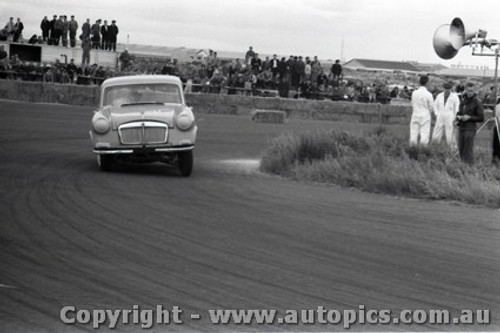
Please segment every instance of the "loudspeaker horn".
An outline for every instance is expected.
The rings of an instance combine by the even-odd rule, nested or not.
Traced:
[[[462,47],[480,39],[484,40],[487,34],[487,32],[481,29],[475,30],[466,29],[465,25],[461,19],[457,17],[452,20],[451,24],[444,24],[436,29],[433,39],[433,46],[435,51],[438,56],[444,59],[450,59],[454,57]]]

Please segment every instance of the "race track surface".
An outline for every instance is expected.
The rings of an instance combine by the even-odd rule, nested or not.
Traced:
[[[107,173],[98,171],[88,136],[92,108],[0,101],[0,217],[0,332],[65,332],[94,331],[90,325],[64,325],[59,318],[61,307],[72,305],[79,309],[130,309],[135,305],[146,308],[179,306],[184,312],[183,325],[156,325],[149,331],[342,331],[342,325],[214,325],[209,322],[208,309],[317,309],[319,305],[327,309],[390,309],[397,313],[404,309],[446,309],[456,315],[460,309],[489,309],[492,323],[488,325],[352,325],[353,331],[427,331],[500,330],[500,214],[497,210],[447,203],[395,198],[332,186],[299,183],[259,173],[256,169],[256,160],[271,138],[282,132],[336,127],[357,130],[365,126],[311,121],[292,121],[284,125],[252,123],[247,117],[203,115],[198,116],[199,133],[193,175],[189,178],[179,177],[176,170],[163,165],[122,165]],[[139,325],[119,325],[116,331],[142,331]],[[202,319],[190,320],[189,313],[199,313]]]

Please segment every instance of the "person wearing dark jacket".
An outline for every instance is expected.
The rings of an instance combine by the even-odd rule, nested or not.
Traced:
[[[40,27],[42,31],[42,35],[44,42],[48,42],[49,34],[50,28],[51,30],[50,22],[47,17],[46,15],[43,20],[41,22]]]
[[[19,42],[20,35],[21,37],[22,35],[22,31],[24,30],[24,26],[20,18],[17,18],[17,21],[14,26],[14,34],[13,41],[15,42]]]
[[[98,19],[91,27],[91,33],[92,49],[100,49],[100,43],[101,39],[100,34],[100,29],[101,19]]]
[[[468,164],[474,164],[474,156],[473,152],[474,146],[474,140],[476,133],[476,123],[484,121],[484,113],[482,104],[474,90],[475,88],[473,82],[466,83],[466,89],[460,104],[456,119],[458,128],[458,145],[460,157],[462,161]]]
[[[55,29],[55,24],[57,20],[57,15],[54,15],[52,20],[49,23],[49,36],[48,45],[54,45],[57,34],[56,30]]]
[[[116,52],[117,34],[118,36],[119,30],[117,26],[115,20],[112,20],[112,23],[110,27],[109,28],[108,33],[109,49],[115,52]]]
[[[91,32],[91,27],[90,20],[91,19],[87,18],[85,23],[83,23],[82,28],[82,34],[80,35],[80,39],[82,40],[82,43],[87,37],[90,38]]]
[[[78,23],[75,19],[75,15],[71,15],[71,19],[68,23],[69,36],[70,40],[70,45],[72,48],[76,46],[76,36],[78,28]]]
[[[109,30],[110,26],[108,26],[107,21],[108,20],[104,20],[104,24],[102,25],[100,30],[101,34],[101,49],[104,50],[110,50],[109,35]]]

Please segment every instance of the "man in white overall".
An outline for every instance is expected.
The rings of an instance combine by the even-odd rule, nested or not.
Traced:
[[[411,98],[412,110],[413,108],[410,125],[410,146],[415,148],[419,144],[418,139],[420,135],[420,146],[428,146],[430,139],[431,117],[434,106],[434,102],[432,94],[427,90],[426,86],[428,82],[428,76],[424,75],[419,78],[420,88],[413,92]]]
[[[448,82],[443,84],[444,91],[438,94],[434,103],[434,112],[436,116],[436,122],[432,138],[432,142],[441,142],[444,134],[447,145],[451,148],[456,148],[456,138],[454,134],[454,128],[453,123],[456,117],[456,115],[459,109],[460,101],[458,95],[452,92],[451,93],[452,84]]]

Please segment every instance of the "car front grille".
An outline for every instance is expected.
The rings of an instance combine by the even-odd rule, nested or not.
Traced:
[[[129,144],[134,145],[139,144],[143,145],[152,144],[159,144],[167,142],[168,130],[168,126],[165,124],[157,122],[146,121],[137,122],[129,123],[121,125],[118,129],[121,144]]]

